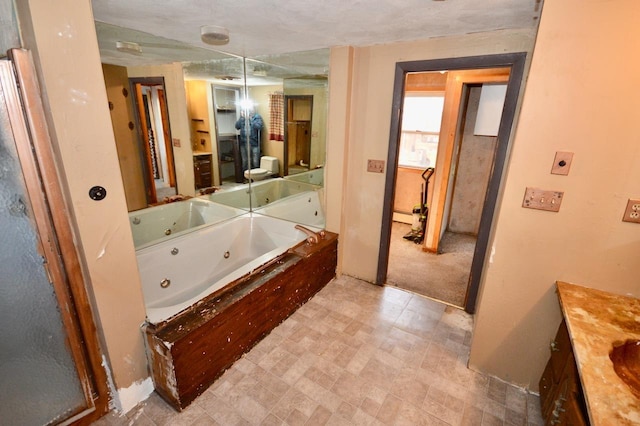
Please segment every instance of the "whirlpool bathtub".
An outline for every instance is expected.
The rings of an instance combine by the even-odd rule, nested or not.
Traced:
[[[244,215],[141,249],[136,252],[147,313],[147,318],[150,323],[158,323],[168,319],[239,278],[270,261],[307,238],[305,233],[296,229],[294,223],[253,213],[245,213]]]

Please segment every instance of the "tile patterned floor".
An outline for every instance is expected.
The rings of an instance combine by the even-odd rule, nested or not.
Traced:
[[[501,381],[466,369],[471,335],[471,318],[462,311],[393,287],[379,287],[344,276],[334,280],[225,372],[223,376],[181,413],[175,412],[156,393],[125,416],[109,415],[93,424],[101,426],[122,425],[458,425],[542,425],[538,397]]]

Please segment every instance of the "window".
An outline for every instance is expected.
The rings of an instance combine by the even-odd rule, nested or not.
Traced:
[[[424,169],[435,166],[444,101],[444,92],[421,92],[419,93],[407,93],[404,102],[399,157],[398,166]]]

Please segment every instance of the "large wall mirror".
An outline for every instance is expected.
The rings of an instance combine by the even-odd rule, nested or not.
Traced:
[[[323,185],[326,140],[329,53],[327,49],[305,52],[244,58],[193,46],[129,29],[95,22],[116,143],[129,214],[133,224],[144,222],[142,216],[152,214],[166,221],[157,230],[169,235],[179,228],[176,223],[183,222],[182,230],[211,222],[260,209],[262,213],[288,219],[291,208],[278,208],[274,202],[285,196],[321,189]],[[222,212],[194,213],[200,200],[219,202],[229,208]],[[179,217],[167,214],[168,205],[186,199],[193,202],[181,204]],[[320,215],[306,225],[324,227],[324,216]],[[136,246],[149,243],[153,238],[137,239],[134,231]]]

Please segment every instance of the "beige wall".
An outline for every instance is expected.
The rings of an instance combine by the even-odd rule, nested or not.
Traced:
[[[124,95],[123,89],[129,90],[129,85],[127,71],[125,67],[103,64],[102,66],[109,103],[114,106],[111,110],[111,119],[116,145],[128,210],[132,211],[147,207],[147,203],[144,185],[142,165],[142,158],[138,144],[138,138],[136,128],[130,129],[129,124],[134,122],[133,106],[130,97]]]
[[[187,101],[187,112],[191,134],[191,144],[192,152],[196,151],[211,152],[211,166],[212,186],[220,186],[220,168],[217,159],[219,158],[215,120],[215,115],[213,110],[212,93],[211,84],[203,80],[188,80],[184,82]],[[209,133],[202,133],[197,131],[199,130],[204,131]]]
[[[187,100],[187,113],[190,125],[191,138],[190,141],[193,151],[212,151],[212,148],[215,143],[215,123],[210,122],[210,116],[213,117],[212,111],[212,102],[210,101],[211,91],[208,82],[201,80],[189,80],[185,82],[185,89]],[[198,133],[197,130],[205,131],[210,133]],[[194,119],[204,121],[194,121]],[[204,145],[201,141],[204,140]]]
[[[182,66],[179,62],[165,65],[134,67],[127,67],[129,78],[140,77],[164,77],[168,110],[172,139],[180,140],[180,147],[173,146],[177,188],[179,194],[195,196],[195,189],[193,163],[193,153],[191,143],[191,130],[188,116],[185,84]]]
[[[143,342],[140,326],[145,318],[145,312],[116,148],[90,5],[89,1],[61,0],[54,3],[48,0],[24,0],[16,3],[25,48],[32,49],[43,92],[43,99],[67,199],[86,281],[94,301],[94,310],[104,351],[117,393],[113,395],[117,406],[127,409],[140,398],[140,393],[130,398],[138,389],[145,398],[151,391]],[[87,193],[93,185],[103,186],[107,191],[107,197],[101,201],[91,200]]]
[[[346,46],[330,49],[330,56],[331,71],[329,75],[329,112],[327,136],[327,163],[325,167],[325,182],[326,230],[339,233],[341,242],[345,237],[346,221],[343,220],[342,214],[345,203],[345,193],[344,188],[349,174],[347,159],[349,155],[349,144],[351,140],[350,117],[354,72],[353,73],[354,48]],[[343,260],[342,249],[337,261],[337,274],[341,275],[343,268],[342,264]]]
[[[554,289],[554,281],[562,280],[617,293],[640,296],[639,275],[640,225],[620,222],[628,197],[640,197],[640,122],[638,118],[640,99],[632,88],[640,72],[640,59],[630,47],[640,45],[640,3],[634,0],[622,0],[614,3],[565,0],[545,3],[527,85],[492,244],[492,255],[486,268],[472,344],[471,363],[473,367],[535,389],[549,353],[548,346],[559,323],[560,313]],[[565,191],[564,201],[558,214],[520,208],[526,185]],[[550,175],[550,169],[557,150],[573,151],[575,155],[569,176]]]
[[[327,225],[330,230],[341,230],[341,247],[339,263],[343,273],[370,281],[375,281],[377,264],[385,182],[385,174],[366,172],[367,159],[386,160],[389,143],[390,117],[392,101],[395,64],[400,61],[418,60],[515,52],[531,51],[534,39],[533,31],[509,30],[388,45],[382,45],[352,49],[353,55],[345,48],[332,49],[330,80],[330,98],[327,174]],[[340,172],[340,178],[333,175]]]
[[[400,213],[398,220],[403,219],[409,223],[413,222],[411,217],[414,206],[419,207],[422,202],[425,181],[422,177],[423,169],[418,169],[402,167],[398,167],[396,179],[396,183],[393,209],[394,213]],[[428,190],[428,196],[427,205],[431,198],[432,186]],[[409,215],[409,217],[402,218],[401,215]]]

